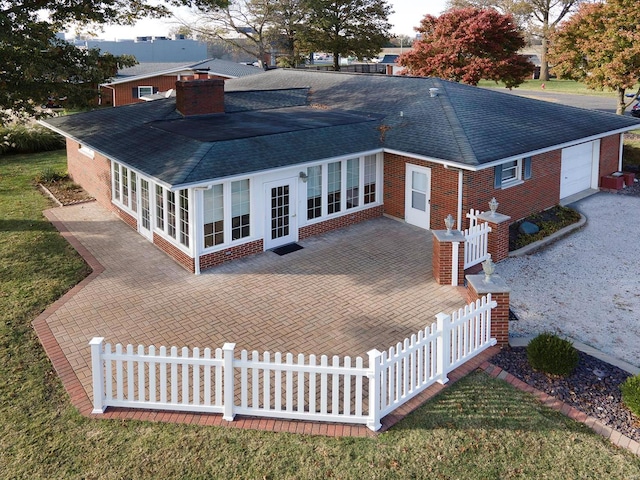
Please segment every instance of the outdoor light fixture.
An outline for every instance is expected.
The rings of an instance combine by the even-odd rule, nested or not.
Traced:
[[[484,279],[486,283],[490,283],[492,282],[491,277],[494,273],[495,271],[495,264],[492,260],[491,258],[491,254],[488,254],[488,258],[483,262],[482,263],[482,267],[485,275],[485,279]]]
[[[499,203],[494,196],[491,200],[491,201],[488,202],[491,213],[491,216],[495,216]]]
[[[445,225],[447,230],[446,234],[448,235],[452,235],[452,230],[455,220],[454,218],[450,213],[444,220]]]
[[[306,183],[308,179],[308,175],[304,172],[303,171],[299,172],[299,178],[305,183]]]

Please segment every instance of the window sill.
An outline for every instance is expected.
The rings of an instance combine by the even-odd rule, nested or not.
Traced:
[[[510,188],[523,184],[524,184],[524,181],[519,179],[520,180],[513,180],[506,183],[503,183],[500,188],[500,189],[504,190]]]

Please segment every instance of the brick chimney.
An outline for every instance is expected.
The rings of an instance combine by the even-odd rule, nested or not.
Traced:
[[[176,81],[176,108],[181,115],[185,116],[201,115],[217,113],[224,113],[224,81],[220,79],[197,79],[197,80]]]

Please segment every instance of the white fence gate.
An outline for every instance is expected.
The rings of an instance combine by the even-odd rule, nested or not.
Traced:
[[[118,407],[220,413],[230,422],[236,414],[264,417],[363,424],[375,431],[381,427],[381,419],[435,382],[446,383],[449,372],[496,343],[491,336],[491,309],[497,305],[489,295],[449,315],[440,312],[432,325],[383,352],[372,350],[368,352],[368,366],[364,367],[362,358],[320,356],[286,355],[241,351],[239,359],[234,356],[235,344],[229,343],[218,349],[159,348],[128,345],[125,350],[119,343],[114,348],[100,336],[91,340],[93,387],[93,413],[103,413],[107,407]]]
[[[464,253],[464,270],[485,261],[489,256],[488,251],[488,235],[492,230],[487,222],[480,224],[478,222],[478,216],[482,212],[472,209],[466,216],[470,220],[470,224],[469,228],[464,230],[463,234],[465,238]]]

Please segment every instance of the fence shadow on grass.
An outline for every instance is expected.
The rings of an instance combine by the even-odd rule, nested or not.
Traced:
[[[429,430],[442,429],[471,430],[476,429],[497,430],[548,431],[554,430],[577,431],[588,427],[571,420],[558,412],[549,409],[538,402],[530,395],[516,389],[504,381],[493,378],[482,372],[474,372],[440,394],[405,418],[395,426],[393,430]]]

